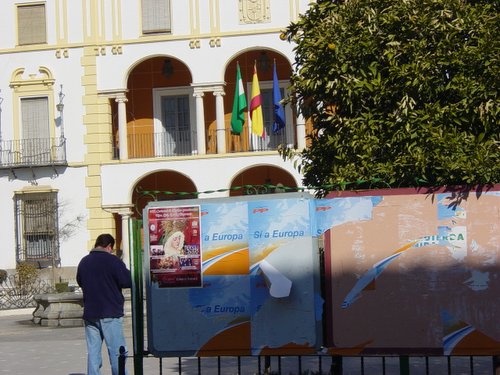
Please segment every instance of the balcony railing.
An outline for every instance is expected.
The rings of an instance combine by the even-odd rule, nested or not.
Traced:
[[[280,132],[268,134],[264,137],[259,137],[254,135],[250,135],[246,126],[240,134],[235,134],[231,132],[231,129],[225,129],[226,147],[226,152],[230,153],[243,152],[247,152],[268,151],[277,150],[279,145],[284,144],[288,144],[287,139],[286,129],[281,129]],[[208,132],[207,143],[207,153],[217,153],[217,132],[215,129]]]
[[[129,134],[127,139],[128,143],[128,158],[134,158],[163,157],[174,156],[191,155],[193,152],[193,141],[195,138],[195,133],[189,130],[183,131],[172,131],[156,133]],[[117,158],[119,155],[119,150],[115,150],[113,155]]]
[[[66,140],[63,136],[56,138],[36,138],[16,140],[0,141],[0,168],[16,168],[44,166],[67,165],[66,154]]]
[[[128,158],[147,158],[191,155],[196,152],[196,132],[189,130],[184,131],[172,131],[156,133],[144,133],[128,134],[127,138],[128,144]],[[279,145],[284,144],[289,144],[290,141],[285,129],[281,129],[279,132],[268,134],[264,137],[258,137],[254,135],[250,135],[246,126],[240,134],[233,134],[230,129],[225,129],[226,151],[227,153],[267,151],[277,150]],[[214,129],[208,131],[206,135],[206,154],[217,154],[217,131]],[[113,152],[113,158],[119,159],[119,151],[118,147],[114,147]]]

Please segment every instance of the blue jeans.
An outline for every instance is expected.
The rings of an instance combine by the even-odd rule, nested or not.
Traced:
[[[121,345],[126,349],[126,344],[123,332],[123,317],[119,318],[107,318],[92,320],[85,320],[85,331],[87,346],[87,367],[88,375],[101,375],[100,369],[102,366],[102,357],[101,353],[103,339],[106,344],[108,350],[108,354],[112,371],[112,375],[118,375],[118,363]]]

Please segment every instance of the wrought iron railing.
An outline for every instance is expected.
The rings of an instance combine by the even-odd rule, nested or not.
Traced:
[[[269,151],[277,150],[280,145],[289,143],[286,131],[286,129],[282,129],[277,133],[272,132],[262,137],[257,136],[249,133],[247,127],[244,127],[243,131],[239,134],[235,134],[229,129],[225,129],[226,149],[227,153],[244,152]],[[218,131],[214,129],[213,130],[209,130],[207,138],[207,153],[217,153],[217,137]]]
[[[143,158],[162,157],[191,155],[196,153],[196,132],[189,130],[182,131],[172,131],[156,133],[142,133],[130,134],[127,136],[128,148],[128,158]],[[279,145],[291,143],[285,129],[281,129],[279,132],[267,134],[265,137],[259,137],[248,133],[248,129],[244,128],[241,134],[235,134],[229,129],[225,129],[226,153],[268,151],[277,150]],[[206,151],[209,155],[217,153],[217,130],[211,128],[206,135]],[[117,144],[113,149],[113,159],[119,159],[119,149]]]
[[[16,168],[27,167],[44,166],[67,165],[66,154],[66,139],[63,137],[55,138],[35,138],[15,140],[8,140],[0,141],[0,168]]]
[[[22,308],[37,306],[34,297],[35,295],[39,294],[52,292],[53,290],[51,283],[38,277],[28,279],[20,277],[19,274],[14,274],[6,277],[4,281],[0,283],[0,310],[4,310]]]
[[[128,158],[134,158],[163,157],[190,155],[194,152],[194,140],[196,139],[195,132],[188,130],[183,130],[181,131],[171,131],[155,133],[129,134],[127,138],[128,146]],[[113,152],[114,158],[119,158],[119,150],[117,147]]]
[[[167,358],[145,357],[143,363],[143,370],[140,374],[181,374],[200,375],[204,374],[271,375],[407,375],[411,374],[442,375],[462,374],[467,375],[495,375],[495,369],[494,357],[488,356],[366,356],[298,355],[300,356],[253,356],[197,357],[173,357]],[[131,368],[132,358],[130,358],[127,367]]]

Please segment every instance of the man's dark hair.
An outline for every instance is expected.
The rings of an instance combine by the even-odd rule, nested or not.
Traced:
[[[102,234],[97,237],[94,247],[96,248],[99,247],[106,248],[107,246],[111,246],[111,248],[113,248],[115,243],[115,240],[111,234]]]

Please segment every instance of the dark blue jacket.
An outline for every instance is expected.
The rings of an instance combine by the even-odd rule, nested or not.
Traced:
[[[97,249],[93,249],[90,253],[81,260],[78,266],[77,273],[77,283],[83,289],[84,309],[83,319],[90,319],[115,318],[124,316],[124,298],[122,292],[122,288],[130,288],[132,283],[130,272],[122,261],[118,257],[103,250]]]

